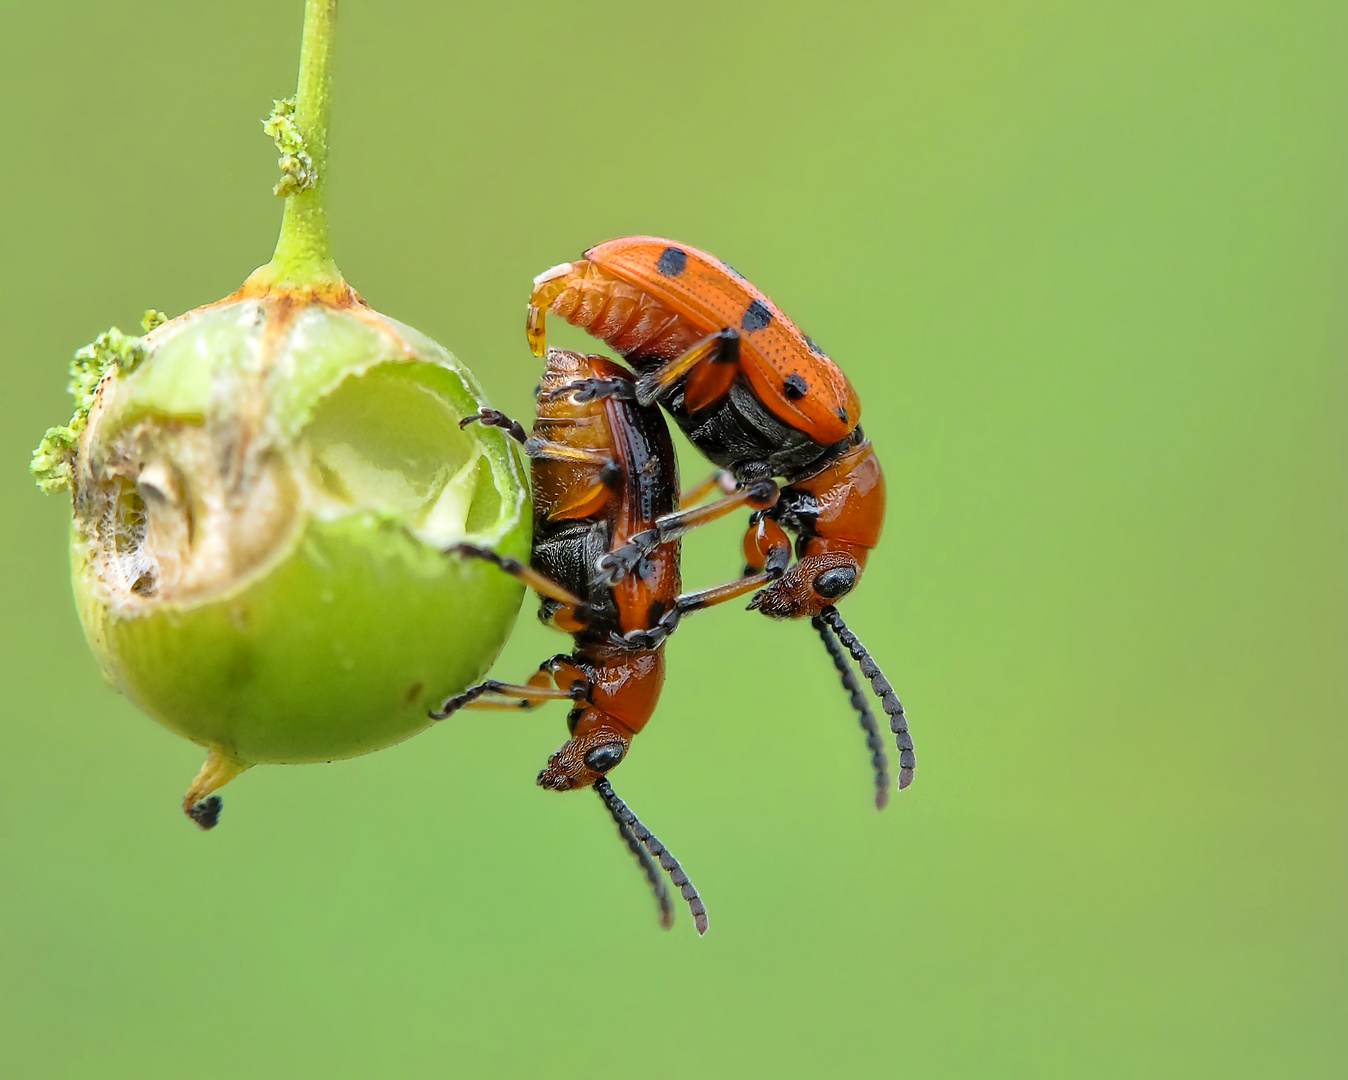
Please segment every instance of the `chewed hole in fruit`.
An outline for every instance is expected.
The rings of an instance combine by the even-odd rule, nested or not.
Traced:
[[[498,525],[504,508],[496,474],[475,429],[460,430],[462,410],[442,384],[450,375],[434,364],[384,363],[347,378],[315,404],[299,439],[287,450],[254,446],[242,425],[145,417],[120,431],[100,456],[81,495],[93,566],[109,596],[129,605],[151,600],[181,601],[210,596],[236,586],[287,548],[308,509],[325,520],[352,513],[373,513],[398,522],[427,544],[439,548]]]
[[[361,305],[285,304],[265,298],[229,300],[168,322],[148,334],[136,369],[102,380],[74,461],[73,581],[85,633],[114,685],[166,725],[239,763],[329,760],[379,749],[426,727],[429,708],[485,672],[512,626],[523,590],[514,579],[445,551],[463,540],[527,559],[531,518],[523,461],[499,430],[458,424],[485,404],[469,372],[434,341]]]
[[[312,463],[311,474],[318,512],[328,513],[359,509],[394,514],[425,540],[443,547],[470,532],[473,519],[489,525],[499,515],[501,503],[476,434],[459,429],[460,411],[430,383],[434,370],[420,365],[385,365],[347,380],[317,405],[303,435]]]

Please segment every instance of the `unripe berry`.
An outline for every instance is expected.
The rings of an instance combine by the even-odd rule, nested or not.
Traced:
[[[326,63],[334,0],[308,0],[300,89],[301,106],[311,76],[308,141],[291,103],[280,103],[268,126],[285,154],[287,210],[276,257],[231,296],[169,320],[148,312],[144,338],[110,331],[76,357],[70,382],[77,409],[69,425],[48,431],[32,465],[43,490],[72,489],[72,557],[75,600],[87,638],[111,683],[167,727],[209,748],[212,754],[187,799],[188,810],[203,827],[214,824],[219,800],[199,801],[243,768],[261,762],[311,762],[362,754],[394,743],[429,725],[428,710],[484,674],[510,633],[524,592],[518,582],[481,562],[461,559],[446,549],[464,540],[528,561],[531,523],[524,467],[515,448],[495,429],[458,422],[488,404],[470,371],[438,343],[370,308],[341,278],[327,251],[326,221],[318,187],[326,162]]]

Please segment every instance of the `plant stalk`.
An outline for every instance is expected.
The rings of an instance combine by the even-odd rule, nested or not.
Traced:
[[[322,288],[341,284],[342,278],[331,253],[325,200],[331,81],[331,64],[337,0],[306,0],[295,105],[294,121],[313,166],[314,179],[310,186],[286,196],[284,215],[272,261],[253,276],[265,278],[267,284]]]

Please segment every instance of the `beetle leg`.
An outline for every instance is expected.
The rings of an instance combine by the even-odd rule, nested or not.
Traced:
[[[739,579],[681,595],[653,627],[614,635],[614,639],[624,644],[653,649],[658,647],[674,632],[684,614],[726,602],[778,581],[791,563],[791,547],[789,539],[778,523],[761,512],[754,514],[744,542],[746,573]]]
[[[701,502],[712,493],[719,490],[722,494],[729,495],[735,490],[736,482],[733,475],[729,471],[722,469],[716,469],[708,478],[682,493],[680,499],[680,508],[686,508]]]
[[[643,558],[658,546],[676,539],[691,529],[718,519],[744,506],[754,509],[767,509],[775,504],[779,494],[778,485],[772,479],[759,479],[751,482],[732,494],[708,504],[681,510],[656,518],[651,527],[633,534],[627,542],[602,555],[596,562],[596,582],[611,585],[629,574]]]
[[[656,369],[641,376],[636,383],[636,395],[638,403],[645,405],[653,404],[662,392],[701,362],[708,359],[729,366],[738,364],[740,335],[736,329],[728,327],[709,334],[679,355]],[[690,406],[691,411],[699,406]]]
[[[475,422],[502,429],[512,438],[523,445],[526,455],[532,459],[555,460],[611,468],[616,464],[609,453],[603,450],[575,447],[536,436],[528,436],[522,425],[498,410],[485,407],[459,421],[460,428]]]
[[[735,580],[680,595],[675,602],[676,609],[682,613],[700,610],[732,600],[755,590],[779,577],[779,572],[765,571],[744,576]]]
[[[469,701],[461,707],[465,708],[481,710],[530,710],[549,700],[555,700],[554,694],[543,697],[531,691],[538,689],[551,690],[554,672],[560,663],[570,658],[565,654],[557,654],[542,662],[535,673],[529,679],[525,688],[527,692],[518,697],[513,698],[505,697],[501,700],[485,700],[481,698]],[[506,684],[499,684],[497,688],[483,693],[501,694]]]
[[[445,549],[447,553],[455,553],[467,558],[477,559],[491,563],[504,572],[511,575],[542,596],[555,601],[563,606],[575,609],[578,615],[589,612],[589,605],[566,588],[518,560],[475,545],[467,544],[458,544]]]
[[[765,514],[757,513],[751,517],[750,525],[744,536],[743,545],[746,567],[746,571],[770,570],[778,577],[787,570],[791,559],[791,542],[785,531],[777,521]]]
[[[513,684],[491,679],[484,680],[447,699],[440,709],[428,713],[434,719],[444,719],[461,708],[514,709],[531,709],[548,701],[556,700],[587,701],[590,691],[589,683],[582,681],[573,681],[569,687],[551,686],[552,676],[559,666],[570,658],[564,654],[558,654],[543,662],[527,684]],[[486,694],[501,700],[479,701]]]
[[[733,362],[715,362],[721,358],[713,356],[711,361],[696,366],[689,373],[683,387],[683,405],[688,414],[695,413],[723,397],[730,389],[739,370],[738,364]]]
[[[574,379],[562,385],[551,388],[540,395],[545,400],[570,395],[574,403],[586,403],[602,399],[612,399],[624,401],[636,401],[635,385],[630,378],[610,377],[602,378],[595,377]]]
[[[438,720],[461,708],[504,709],[532,709],[549,701],[573,698],[571,692],[553,687],[534,687],[527,684],[514,684],[493,680],[486,680],[445,701],[442,708],[430,714]],[[502,700],[480,700],[486,694]]]
[[[503,430],[512,438],[519,443],[524,444],[528,437],[522,425],[496,409],[483,407],[475,413],[460,420],[459,425],[461,429],[474,422],[480,422],[485,426],[495,427]]]
[[[771,583],[780,576],[780,572],[770,570],[749,575],[727,582],[678,596],[673,605],[651,628],[634,630],[613,635],[614,640],[625,645],[649,649],[659,648],[678,626],[684,615],[735,599]]]
[[[655,649],[675,630],[684,614],[720,604],[739,597],[779,580],[790,564],[791,550],[789,539],[777,523],[760,512],[755,515],[745,539],[746,573],[742,578],[678,596],[670,610],[651,629],[630,631],[620,637],[624,642]]]
[[[617,465],[609,451],[601,449],[574,447],[564,443],[548,440],[539,436],[531,436],[524,443],[525,455],[532,459],[543,459],[585,465],[597,466],[602,469],[611,469]]]
[[[577,700],[575,688],[539,687],[522,684],[514,684],[488,679],[448,698],[440,708],[429,713],[433,719],[442,720],[462,708],[470,706],[483,696],[488,694],[508,700],[500,704],[504,707],[531,708],[550,700]],[[496,704],[487,701],[488,708]]]

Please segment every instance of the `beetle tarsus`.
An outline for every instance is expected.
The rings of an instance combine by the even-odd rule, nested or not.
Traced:
[[[512,439],[521,444],[526,442],[527,436],[521,424],[498,410],[492,408],[482,407],[475,413],[461,419],[458,424],[461,429],[472,423],[477,422],[481,423],[485,426],[494,427],[505,431]]]
[[[611,586],[621,581],[632,573],[640,563],[659,543],[659,537],[654,530],[646,530],[634,535],[628,543],[603,554],[595,562],[595,580],[598,585]]]
[[[545,399],[569,396],[574,403],[581,404],[606,399],[628,402],[636,401],[637,397],[633,382],[627,378],[595,378],[576,379],[542,392],[539,396]]]

